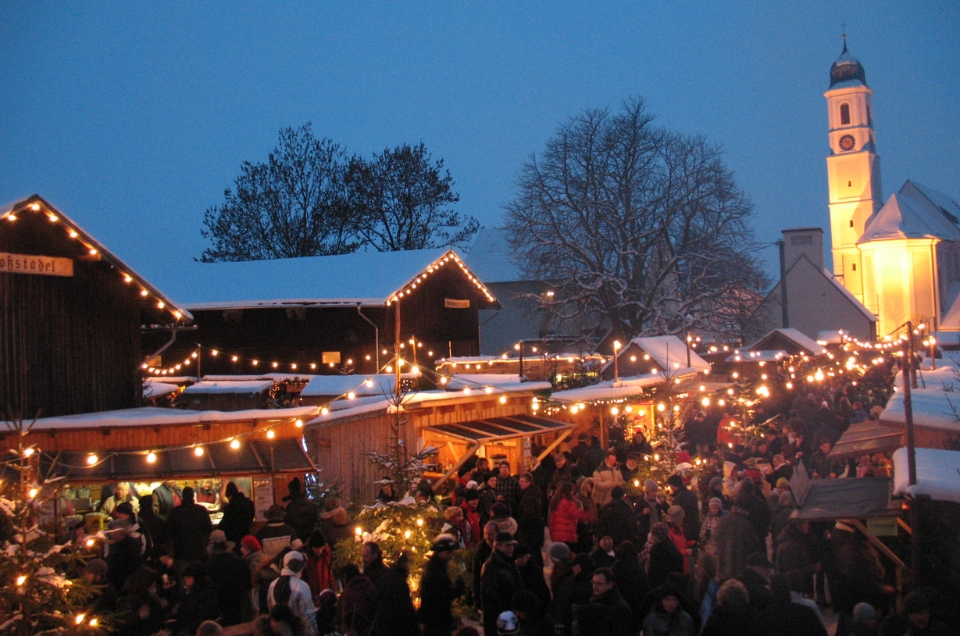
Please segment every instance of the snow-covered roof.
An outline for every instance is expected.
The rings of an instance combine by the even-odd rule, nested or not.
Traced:
[[[404,293],[440,267],[458,268],[492,304],[497,300],[466,266],[454,249],[433,249],[388,252],[359,252],[351,254],[253,261],[208,263],[192,262],[165,269],[168,278],[164,282],[171,294],[187,306],[196,309],[231,309],[320,305],[335,305],[382,306],[399,294]]]
[[[645,387],[663,384],[668,380],[658,373],[622,378],[616,383],[612,380],[585,387],[555,392],[551,395],[551,401],[557,401],[571,403],[596,401],[632,397],[640,394]]]
[[[938,360],[938,366],[936,370],[927,369],[922,371],[918,379],[919,387],[911,390],[911,400],[914,424],[917,426],[956,433],[960,433],[960,422],[956,413],[960,413],[960,381],[957,377],[957,367],[945,360]],[[898,373],[895,383],[897,390],[890,399],[880,417],[882,423],[905,425],[906,420],[904,408],[903,373]]]
[[[146,382],[143,391],[143,398],[147,399],[151,399],[167,395],[176,391],[180,388],[177,384],[173,384],[158,382]]]
[[[960,240],[960,228],[944,213],[950,213],[956,217],[952,209],[956,204],[945,195],[930,189],[922,190],[909,180],[901,191],[891,196],[876,215],[869,220],[857,244],[894,239],[936,239],[953,241]],[[938,206],[929,196],[949,205],[950,208]],[[955,212],[960,214],[960,208]]]
[[[698,355],[693,348],[689,348],[689,365],[687,364],[688,350],[686,344],[674,335],[636,337],[620,349],[620,356],[627,355],[631,345],[636,346],[649,356],[660,368],[666,370],[670,373],[680,373],[689,367],[696,372],[709,372],[712,366]],[[613,362],[612,358],[602,368],[601,372],[610,368]]]
[[[830,83],[829,90],[834,90],[852,87],[866,87],[865,70],[861,63],[850,54],[844,41],[843,51],[839,58],[832,65],[830,71]]]
[[[238,411],[200,411],[155,407],[137,408],[43,418],[36,420],[31,431],[73,429],[127,427],[147,427],[169,425],[183,425],[245,421],[272,422],[312,418],[319,412],[318,407],[300,407],[280,409],[257,409]]]
[[[326,414],[322,413],[306,423],[306,427],[320,427],[332,425],[341,420],[361,415],[368,415],[382,413],[393,413],[397,411],[393,398],[387,398],[368,400],[359,398],[351,402],[356,405],[338,410],[331,407]],[[476,400],[479,393],[471,391],[470,393],[439,390],[431,390],[405,394],[402,398],[402,407],[407,408],[413,405],[442,400]],[[534,393],[552,390],[552,385],[548,382],[527,382],[519,385],[503,385],[490,388],[479,395],[501,395],[508,394],[527,396]]]
[[[464,260],[471,270],[486,283],[497,283],[527,281],[529,277],[524,276],[519,267],[512,261],[513,253],[508,240],[508,231],[504,228],[483,228],[478,232],[470,249]]]
[[[907,448],[900,448],[893,453],[894,475],[894,494],[898,496],[908,495],[915,497],[925,495],[936,501],[947,501],[960,503],[960,478],[957,473],[960,469],[960,451],[922,448],[915,449],[917,483],[913,486],[909,486],[909,472]]]
[[[394,374],[379,374],[375,375],[315,375],[300,393],[300,397],[332,396],[345,395],[351,392],[358,396],[389,396],[394,393],[396,384]]]
[[[210,394],[248,394],[252,395],[267,392],[273,388],[274,382],[270,380],[264,381],[239,381],[235,380],[225,381],[208,381],[204,380],[185,388],[183,393],[187,395]]]
[[[819,331],[816,340],[820,344],[826,345],[829,344],[842,344],[844,341],[844,337],[845,333],[843,329],[839,329],[835,330],[823,330]]]
[[[770,350],[765,346],[770,340],[779,335],[810,355],[817,355],[826,354],[827,350],[824,347],[794,328],[777,328],[769,332],[747,347],[740,351],[747,352],[755,350]]]
[[[0,207],[0,220],[4,221],[22,214],[46,214],[51,221],[55,221],[58,226],[62,227],[67,235],[95,253],[97,257],[111,264],[117,271],[120,276],[129,277],[128,284],[132,285],[156,299],[160,307],[174,315],[178,320],[180,316],[190,321],[194,317],[184,308],[173,301],[165,294],[161,292],[105,247],[96,239],[84,230],[75,222],[37,194],[25,199]]]

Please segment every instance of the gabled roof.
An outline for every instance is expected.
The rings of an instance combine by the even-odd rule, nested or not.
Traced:
[[[475,286],[491,305],[497,305],[494,296],[466,266],[452,248],[387,252],[360,252],[343,255],[307,257],[253,261],[208,263],[194,262],[170,268],[166,288],[191,309],[232,309],[303,306],[384,306],[414,290],[422,280],[442,267],[455,267]]]
[[[827,353],[826,349],[807,336],[794,328],[778,328],[769,332],[747,347],[742,350],[747,352],[752,351],[768,351],[782,348],[782,347],[771,346],[778,341],[785,341],[804,353],[814,356]]]
[[[396,384],[394,374],[380,374],[376,375],[318,375],[313,377],[300,393],[300,397],[333,396],[344,396],[352,392],[356,396],[368,396],[387,397],[394,394]]]
[[[178,320],[182,318],[189,320],[193,318],[189,311],[178,305],[139,275],[130,267],[72,220],[37,194],[0,208],[0,223],[16,222],[17,217],[27,214],[45,214],[51,223],[63,228],[66,234],[80,244],[91,256],[107,262],[114,267],[127,283],[140,289],[143,296],[151,296],[156,300],[159,309],[168,311]]]
[[[960,207],[948,196],[924,186],[919,186],[908,180],[898,193],[892,195],[876,215],[871,218],[857,244],[861,245],[869,242],[896,239],[936,239],[953,241],[960,240],[960,229],[956,224],[960,214]]]
[[[637,347],[650,356],[651,360],[668,372],[709,372],[712,366],[702,358],[691,348],[689,352],[689,365],[687,364],[688,350],[686,344],[674,335],[642,337],[634,338],[621,349],[619,356],[627,355],[627,350],[632,346]],[[602,373],[612,365],[612,359],[601,368]]]
[[[512,252],[508,239],[508,231],[504,228],[483,228],[477,233],[474,242],[464,260],[471,269],[486,283],[500,283],[525,281],[529,279],[512,260]]]
[[[866,308],[840,281],[836,279],[830,271],[825,268],[819,270],[829,282],[861,313],[873,322],[878,322],[878,316]]]

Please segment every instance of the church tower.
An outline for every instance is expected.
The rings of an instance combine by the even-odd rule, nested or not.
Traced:
[[[875,133],[873,129],[871,101],[872,91],[866,84],[864,67],[847,51],[845,34],[842,55],[831,66],[829,88],[825,94],[828,110],[830,154],[827,158],[833,265],[834,276],[861,302],[865,301],[862,263],[857,244],[868,221],[882,206],[880,171],[880,159],[876,154]]]

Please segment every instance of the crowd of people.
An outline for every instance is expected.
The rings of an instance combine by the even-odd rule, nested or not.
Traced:
[[[726,437],[723,413],[690,412],[682,425],[679,463],[699,457],[699,471],[676,470],[661,487],[644,469],[653,449],[641,433],[605,449],[598,438],[581,434],[575,447],[566,446],[517,472],[509,462],[475,458],[462,466],[455,484],[441,497],[421,487],[417,499],[442,506],[441,524],[415,591],[410,589],[410,554],[384,555],[376,541],[363,543],[360,561],[333,571],[333,554],[340,539],[353,536],[350,516],[337,499],[326,500],[322,511],[304,495],[299,480],[290,481],[286,507],[272,506],[265,525],[253,534],[253,504],[230,483],[223,498],[224,517],[216,530],[191,488],[140,497],[137,511],[124,499],[113,505],[112,540],[102,556],[87,561],[85,576],[99,586],[97,603],[105,611],[116,611],[123,634],[215,634],[221,627],[255,621],[257,634],[321,636],[327,634],[438,636],[451,634],[608,635],[681,636],[827,634],[822,608],[830,606],[837,615],[836,636],[943,634],[947,629],[931,616],[931,599],[921,591],[910,592],[897,613],[892,573],[863,534],[845,522],[815,523],[795,519],[790,475],[801,463],[814,480],[890,475],[890,461],[882,455],[835,461],[828,452],[849,424],[872,417],[860,399],[843,388],[797,399],[773,425],[760,409],[755,438]],[[454,615],[472,606],[480,620],[471,626]],[[386,484],[378,496],[385,502],[398,498]],[[282,550],[265,549],[282,538]],[[75,539],[79,550],[85,544],[82,532]]]

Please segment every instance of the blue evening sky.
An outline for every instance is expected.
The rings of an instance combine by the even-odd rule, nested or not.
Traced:
[[[521,163],[544,146],[559,124],[582,109],[612,105],[632,95],[642,95],[662,126],[702,135],[724,147],[726,160],[757,207],[754,224],[759,240],[773,242],[784,227],[828,226],[825,156],[828,150],[825,102],[829,67],[842,50],[841,24],[845,23],[850,51],[864,64],[874,96],[874,116],[886,198],[910,178],[960,199],[960,10],[959,2],[813,1],[453,2],[69,2],[2,0],[0,8],[0,203],[39,193],[149,279],[166,265],[199,256],[207,244],[200,234],[204,209],[221,202],[244,160],[262,161],[276,145],[278,129],[313,121],[314,131],[363,156],[400,144],[423,142],[450,170],[461,198],[458,209],[496,226]],[[771,278],[775,275],[776,254],[772,247],[763,251]]]

